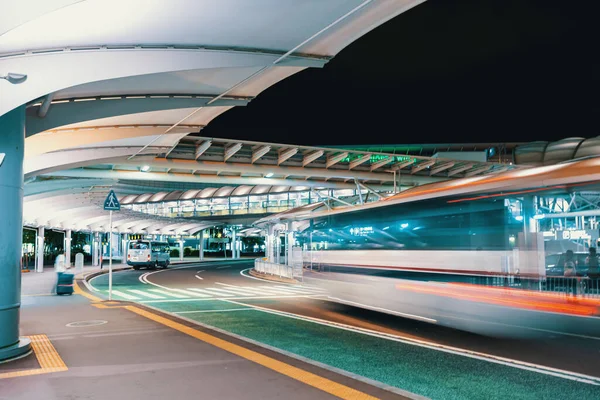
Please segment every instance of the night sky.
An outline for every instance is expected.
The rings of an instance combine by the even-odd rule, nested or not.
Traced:
[[[429,0],[372,31],[347,47],[322,69],[308,69],[281,82],[263,92],[246,107],[239,107],[222,114],[200,133],[205,136],[311,145],[496,142],[524,142],[536,140],[556,140],[572,136],[589,137],[600,135],[600,79],[598,11],[597,1],[509,0],[498,1],[480,0],[465,1]]]

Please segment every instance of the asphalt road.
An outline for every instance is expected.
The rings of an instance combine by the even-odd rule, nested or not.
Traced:
[[[215,327],[293,354],[392,386],[432,398],[564,398],[600,398],[600,338],[554,334],[533,340],[500,339],[473,334],[432,324],[327,301],[327,293],[316,287],[268,282],[247,276],[244,271],[252,266],[252,261],[226,261],[177,266],[164,270],[127,271],[116,273],[113,279],[113,298],[141,303],[197,322]],[[99,276],[90,282],[100,295],[106,295],[107,276]]]

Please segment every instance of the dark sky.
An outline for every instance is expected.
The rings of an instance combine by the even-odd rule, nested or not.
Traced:
[[[552,140],[575,136],[588,137],[600,135],[600,78],[598,12],[597,1],[511,0],[494,1],[486,0],[430,0],[380,26],[346,48],[322,69],[309,69],[293,76],[264,91],[246,107],[234,108],[216,119],[200,133],[207,136],[312,145],[489,142]]]

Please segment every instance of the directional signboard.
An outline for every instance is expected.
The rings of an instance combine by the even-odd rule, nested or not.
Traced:
[[[116,195],[113,190],[111,190],[108,195],[104,203],[104,210],[117,211],[121,210],[120,209],[120,204]]]

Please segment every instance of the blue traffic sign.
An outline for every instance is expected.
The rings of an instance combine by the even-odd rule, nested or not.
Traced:
[[[104,203],[104,210],[119,211],[120,209],[120,204],[116,195],[113,190],[111,190],[108,195]]]

